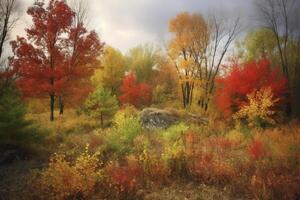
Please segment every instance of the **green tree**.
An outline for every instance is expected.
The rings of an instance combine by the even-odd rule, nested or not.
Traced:
[[[19,92],[15,86],[10,85],[9,87],[6,87],[4,93],[0,97],[0,136],[1,146],[12,145],[18,145],[25,142],[32,142],[38,139],[43,135],[37,133],[33,128],[31,122],[25,119],[26,109],[25,105],[21,101]]]
[[[261,59],[263,56],[267,57],[274,62],[281,62],[278,60],[277,51],[276,40],[275,35],[268,29],[263,28],[252,31],[248,33],[243,41],[237,43],[237,46],[242,55],[241,55],[245,61],[249,61]]]
[[[130,49],[128,54],[127,57],[127,64],[129,69],[135,73],[138,82],[144,82],[153,86],[152,84],[154,76],[155,76],[155,66],[157,65],[157,61],[159,58],[159,51],[152,46],[148,45],[141,45],[134,48]]]
[[[100,118],[101,125],[103,128],[104,122],[104,118],[106,117],[110,117],[115,114],[115,113],[118,109],[118,103],[117,99],[115,95],[112,95],[110,91],[104,88],[98,88],[94,93],[90,94],[88,98],[85,103],[85,106],[87,114],[95,118]]]
[[[96,87],[100,87],[108,88],[110,89],[112,94],[118,95],[119,93],[119,89],[123,79],[126,69],[126,59],[119,50],[112,48],[114,47],[106,46],[104,55],[101,60],[101,68],[97,70],[96,70],[95,74],[92,79]]]

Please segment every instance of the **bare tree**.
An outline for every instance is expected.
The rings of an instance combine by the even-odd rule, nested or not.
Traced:
[[[299,21],[300,19],[298,14],[299,10],[299,3],[295,0],[257,0],[256,5],[259,12],[260,21],[262,22],[265,27],[272,31],[276,39],[277,48],[281,66],[283,74],[287,77],[288,81],[288,87],[292,93],[294,92],[292,86],[293,82],[292,78],[293,74],[297,71],[296,66],[291,59],[289,59],[291,53],[289,51],[289,46],[293,46],[297,47],[299,43]],[[291,113],[291,107],[290,103],[287,103],[286,112],[289,116]],[[287,94],[287,99],[290,100],[290,94]]]
[[[210,34],[208,46],[205,50],[204,59],[205,60],[204,65],[205,75],[204,80],[204,84],[201,85],[204,91],[204,94],[201,94],[198,103],[205,111],[207,111],[210,100],[215,88],[215,80],[220,71],[220,67],[228,51],[231,44],[236,38],[241,31],[241,27],[240,18],[238,17],[232,20],[217,19],[214,15],[209,21]]]
[[[3,89],[8,85],[10,81],[12,76],[12,72],[9,68],[8,58],[4,55],[6,45],[8,40],[9,34],[12,30],[18,19],[14,14],[16,9],[16,0],[0,0],[0,96],[3,92]]]

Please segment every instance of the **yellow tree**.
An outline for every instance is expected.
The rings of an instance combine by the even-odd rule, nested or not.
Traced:
[[[101,60],[101,68],[97,70],[93,78],[92,77],[95,86],[98,87],[100,86],[106,88],[110,90],[112,94],[116,94],[117,95],[119,91],[118,90],[122,82],[126,69],[126,59],[120,51],[113,48],[114,47],[106,46],[105,50],[104,55]]]
[[[202,78],[202,74],[201,67],[204,60],[204,51],[208,45],[208,38],[209,36],[208,27],[204,19],[201,15],[195,14],[190,14],[186,12],[178,14],[174,19],[170,21],[169,27],[169,31],[176,36],[170,41],[169,46],[169,54],[176,68],[178,75],[182,93],[182,99],[184,108],[191,105],[193,97],[193,93],[196,83]]]
[[[199,14],[191,14],[183,11],[170,21],[169,30],[174,35],[169,44],[169,55],[173,62],[177,70],[181,86],[183,101],[183,106],[186,107],[192,104],[194,87],[200,91],[197,98],[199,106],[206,111],[215,87],[215,79],[220,70],[220,67],[230,45],[239,32],[239,18],[237,18],[228,22],[222,19],[217,19],[216,17],[206,20]]]

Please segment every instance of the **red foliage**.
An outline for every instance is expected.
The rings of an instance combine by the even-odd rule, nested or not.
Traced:
[[[112,166],[108,166],[107,171],[109,175],[110,181],[110,187],[115,190],[115,192],[118,197],[118,199],[127,199],[127,198],[135,196],[136,190],[140,187],[142,183],[141,178],[143,174],[143,171],[141,167],[137,162],[133,161],[128,161],[127,165],[121,166],[114,165]]]
[[[143,105],[148,105],[151,103],[152,95],[152,91],[149,85],[142,83],[138,84],[136,81],[136,78],[134,74],[128,74],[123,80],[123,82],[120,88],[120,90],[122,94],[119,98],[122,103],[125,104],[130,104],[139,107]]]
[[[27,13],[32,17],[33,24],[30,28],[26,29],[27,37],[19,37],[11,43],[14,56],[10,59],[12,67],[16,70],[19,77],[17,83],[25,97],[38,97],[55,96],[72,97],[76,98],[89,91],[90,86],[87,80],[93,73],[94,67],[100,64],[97,58],[102,51],[103,43],[100,42],[97,35],[94,31],[88,32],[84,27],[82,23],[77,23],[75,19],[76,14],[72,10],[63,0],[50,0],[47,7],[44,2],[38,2],[28,9]]]
[[[262,158],[265,154],[265,151],[264,146],[262,142],[258,140],[255,140],[249,145],[248,152],[250,156],[253,160],[258,160]]]
[[[224,114],[225,116],[229,116],[233,112],[237,111],[239,107],[245,103],[247,99],[247,95],[255,90],[258,90],[264,87],[270,87],[275,97],[282,99],[279,103],[283,103],[284,96],[287,91],[286,89],[287,79],[283,77],[277,68],[272,68],[270,61],[266,59],[263,59],[259,61],[254,61],[246,63],[242,66],[234,65],[232,70],[227,76],[223,78],[219,78],[217,81],[220,87],[217,88],[216,97],[217,104],[219,108]]]

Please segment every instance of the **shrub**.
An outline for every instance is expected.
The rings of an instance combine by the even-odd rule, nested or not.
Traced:
[[[126,110],[122,110],[117,113],[116,114],[114,120],[114,127],[111,129],[106,138],[107,150],[108,150],[116,154],[119,158],[123,156],[127,155],[134,149],[132,148],[134,140],[142,130],[142,128],[138,117],[132,114],[129,114]]]
[[[274,99],[274,95],[272,93],[271,88],[263,88],[261,89],[253,92],[247,95],[248,100],[248,104],[241,106],[240,110],[232,116],[236,119],[246,119],[250,127],[261,127],[268,124],[274,125],[276,121],[272,118],[274,117],[275,111],[273,111],[275,104],[280,100],[278,99]]]
[[[152,151],[148,148],[145,148],[143,152],[139,156],[139,161],[141,164],[143,168],[143,180],[146,184],[147,185],[161,185],[167,181],[170,174],[170,170],[169,169],[165,164],[160,155]]]
[[[98,154],[88,155],[88,148],[87,150],[77,158],[74,163],[67,161],[67,160],[64,154],[54,154],[50,160],[49,166],[41,172],[41,177],[37,180],[37,184],[40,189],[39,194],[42,199],[56,199],[60,200],[77,198],[86,199],[93,194],[94,188],[100,175],[99,171],[97,170],[97,166],[99,162],[98,157],[97,159]]]
[[[188,127],[182,123],[181,124],[175,125],[171,127],[162,133],[165,141],[163,156],[163,158],[166,162],[170,169],[172,174],[176,176],[176,175],[183,176],[187,175],[187,169],[186,167],[187,163],[185,151],[184,136],[185,131],[187,131]]]
[[[218,107],[222,111],[225,116],[229,116],[233,113],[237,112],[240,106],[242,106],[247,100],[247,95],[256,90],[260,90],[262,88],[266,88],[270,87],[275,99],[279,98],[281,101],[276,102],[276,105],[279,105],[283,103],[284,98],[283,98],[286,92],[286,86],[287,80],[279,72],[278,68],[272,68],[270,61],[264,59],[257,62],[255,61],[243,64],[243,66],[234,66],[229,74],[223,78],[219,78],[217,81],[219,85],[216,92],[216,99]]]
[[[248,151],[250,158],[254,160],[254,161],[259,160],[264,157],[266,153],[265,151],[263,142],[257,139],[256,139],[249,145],[248,150]]]
[[[115,196],[119,199],[133,199],[136,195],[137,190],[141,187],[141,179],[143,172],[142,168],[141,167],[135,159],[127,159],[125,165],[121,166],[118,163],[114,162],[109,164],[105,169],[106,172],[108,176],[109,185],[112,190],[114,191]]]

